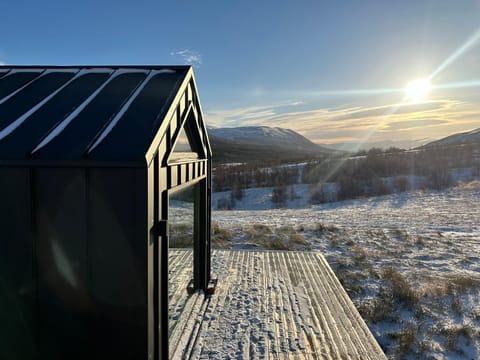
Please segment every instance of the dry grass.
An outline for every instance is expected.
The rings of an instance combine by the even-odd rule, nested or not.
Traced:
[[[272,229],[268,226],[263,224],[253,224],[251,228],[252,230],[258,234],[271,234],[273,233]]]
[[[185,223],[179,223],[177,224],[171,224],[169,227],[169,247],[174,248],[189,248],[193,247],[193,225]]]
[[[330,247],[337,248],[340,246],[340,242],[338,238],[336,237],[332,237],[334,238],[331,238],[329,243],[330,245]]]
[[[310,246],[310,244],[305,238],[303,235],[296,233],[290,235],[290,241],[292,244],[306,246]]]
[[[354,246],[356,244],[354,240],[350,238],[347,238],[345,242],[346,245],[349,246]]]
[[[461,182],[456,188],[459,190],[480,190],[480,180],[476,180],[465,183]]]
[[[367,254],[366,250],[362,247],[358,245],[356,245],[352,247],[351,252],[354,265],[359,266],[360,266],[366,262],[367,258]]]
[[[415,245],[420,246],[426,246],[428,245],[425,238],[423,236],[419,235],[418,234],[415,238],[414,243]]]
[[[325,224],[319,223],[315,226],[314,231],[316,232],[322,234],[320,233],[331,232],[336,232],[340,229],[336,226],[331,224]]]
[[[232,239],[234,238],[234,233],[230,230],[225,228],[221,228],[218,224],[213,224],[211,228],[211,238],[212,246],[215,248],[230,248],[231,246]]]
[[[266,249],[275,250],[285,250],[290,251],[288,250],[293,250],[289,243],[278,237],[273,236],[268,239],[264,239],[263,241],[257,241],[258,244],[266,248]]]
[[[397,322],[399,318],[396,312],[396,306],[395,301],[390,290],[382,286],[379,290],[378,295],[374,299],[369,302],[364,302],[356,306],[361,315],[366,321],[370,323],[387,322]]]
[[[449,289],[462,292],[466,291],[470,289],[480,288],[480,276],[466,275],[456,275],[447,277]]]
[[[407,242],[408,241],[410,237],[407,231],[399,229],[396,229],[392,230],[392,236],[398,239],[399,240]]]
[[[366,276],[363,272],[345,269],[343,270],[338,270],[337,268],[336,274],[338,279],[342,285],[349,294],[356,295],[361,295],[365,294],[366,288],[360,284],[365,280]]]
[[[480,306],[476,306],[478,307],[473,308],[471,312],[471,317],[473,321],[480,321]]]
[[[393,298],[406,306],[413,307],[418,304],[420,299],[420,295],[411,285],[405,277],[397,270],[391,267],[388,267],[382,271],[382,278],[386,280],[390,285],[391,290]]]
[[[395,357],[402,359],[409,354],[413,350],[417,343],[416,337],[419,332],[418,326],[410,322],[401,331],[389,334],[389,336],[397,341],[398,345],[395,353]]]
[[[456,325],[452,324],[449,324],[439,329],[438,334],[445,337],[445,344],[446,348],[450,351],[459,352],[459,341],[463,338],[467,344],[471,344],[472,340],[473,342],[478,335],[478,334],[473,327],[469,324]]]
[[[256,244],[270,250],[311,250],[311,244],[307,241],[303,235],[297,232],[297,229],[291,226],[285,226],[274,228],[272,228],[262,224],[254,224],[245,230],[245,234],[247,239]]]
[[[444,277],[429,277],[425,279],[420,291],[422,296],[438,297],[454,295],[465,292],[471,289],[476,289],[480,288],[480,276],[476,276],[469,274],[458,274]]]

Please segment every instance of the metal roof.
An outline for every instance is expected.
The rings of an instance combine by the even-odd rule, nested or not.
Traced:
[[[0,71],[0,162],[21,161],[132,161],[145,160],[145,155],[157,133],[180,87],[190,70],[189,66],[10,66],[1,66]]]

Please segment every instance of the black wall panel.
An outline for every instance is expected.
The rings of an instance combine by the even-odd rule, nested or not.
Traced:
[[[36,333],[34,311],[36,289],[34,271],[33,245],[31,229],[31,212],[29,170],[25,168],[0,168],[0,227],[1,231],[0,242],[0,359],[32,359],[36,351],[36,345],[34,339]]]
[[[90,257],[92,292],[92,296],[98,308],[99,316],[96,320],[96,329],[100,332],[102,345],[113,356],[136,359],[146,358],[147,348],[147,277],[146,266],[148,241],[146,219],[147,206],[146,201],[139,210],[139,205],[146,196],[141,196],[142,192],[146,194],[146,178],[143,184],[138,184],[137,175],[134,169],[99,169],[89,169],[89,216],[91,247]],[[142,222],[138,224],[141,216]]]
[[[209,254],[204,243],[208,240],[209,208],[205,209],[208,179],[197,179],[206,174],[206,161],[167,165],[174,134],[169,131],[158,134],[162,120],[175,122],[174,128],[184,122],[180,117],[164,118],[185,77],[192,73],[189,67],[176,67],[174,71],[159,66],[123,71],[100,91],[84,109],[65,128],[56,128],[63,120],[106,81],[110,74],[95,70],[76,79],[25,119],[15,130],[0,140],[0,323],[0,359],[146,359],[153,355],[155,360],[168,357],[168,247],[167,224],[162,220],[168,220],[168,192],[173,187],[201,180],[202,216],[196,227],[203,246],[197,246],[197,286],[205,289],[209,276]],[[72,78],[80,68],[59,69],[38,78],[40,72],[26,72],[2,76],[4,69],[0,69],[0,99],[25,85],[23,89],[0,105],[0,132]],[[86,152],[150,72],[163,70],[149,80],[108,136],[87,156]],[[55,128],[56,137],[38,151],[31,151]],[[207,150],[199,139],[202,129],[190,132],[205,154]],[[160,147],[153,149],[152,139],[159,139],[163,136]],[[180,109],[177,114],[188,105],[184,94]],[[145,164],[153,158],[151,151],[157,154],[151,164]]]
[[[40,358],[77,358],[88,341],[88,320],[94,309],[88,288],[87,269],[87,247],[86,198],[84,170],[53,168],[41,168],[35,170],[34,180],[35,188],[35,231],[37,236],[36,249],[36,261],[38,277],[38,315],[40,338]]]

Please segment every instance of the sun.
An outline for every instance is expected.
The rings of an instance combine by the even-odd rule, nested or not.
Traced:
[[[425,100],[427,98],[432,86],[428,79],[418,79],[409,82],[406,86],[405,91],[407,99],[413,101],[417,102]]]

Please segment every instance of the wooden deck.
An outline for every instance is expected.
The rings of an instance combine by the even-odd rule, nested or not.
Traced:
[[[180,290],[186,287],[190,276],[191,252],[183,250],[172,250],[170,257],[172,268],[170,281],[176,291],[171,291],[170,298],[171,317],[170,358],[217,359],[233,358],[238,359],[252,358],[279,359],[387,359],[322,255],[317,252],[249,251],[214,251],[212,261],[213,273],[218,279],[218,285],[214,296],[208,296],[198,293],[188,296]]]

